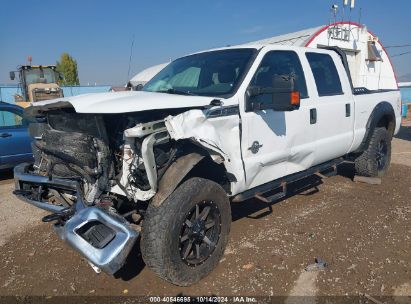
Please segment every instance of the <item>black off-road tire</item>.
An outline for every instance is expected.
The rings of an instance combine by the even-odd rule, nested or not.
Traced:
[[[392,137],[390,133],[387,129],[383,127],[378,128],[374,129],[372,136],[367,149],[359,156],[355,159],[355,173],[360,176],[371,177],[382,177],[388,169],[390,164],[391,158],[391,141]],[[378,161],[383,157],[382,163]]]
[[[231,222],[231,209],[229,200],[223,188],[215,182],[206,179],[194,177],[181,184],[159,207],[150,204],[146,212],[143,222],[142,229],[141,250],[143,259],[147,266],[162,278],[176,285],[187,286],[197,282],[207,275],[215,268],[223,254],[228,241]],[[203,244],[205,249],[207,258],[199,264],[193,265],[188,264],[188,260],[183,258],[185,251],[182,244],[182,234],[189,229],[185,225],[187,217],[191,216],[193,208],[197,211],[197,205],[211,202],[208,214],[212,214],[217,218],[215,228],[209,228],[215,241],[215,246],[210,246]],[[196,252],[192,251],[194,258],[196,258]]]

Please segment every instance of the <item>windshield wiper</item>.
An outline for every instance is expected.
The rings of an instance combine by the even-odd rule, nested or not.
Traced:
[[[171,89],[160,91],[157,92],[162,93],[175,94],[180,95],[194,95],[194,94],[188,91],[184,91],[175,89],[173,88],[169,88]]]

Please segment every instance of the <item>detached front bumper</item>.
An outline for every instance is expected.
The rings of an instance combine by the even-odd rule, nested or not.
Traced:
[[[22,164],[14,168],[14,176],[16,188],[15,194],[18,198],[39,208],[55,213],[63,212],[66,207],[61,206],[57,206],[41,200],[41,195],[36,196],[36,190],[48,187],[63,189],[74,192],[77,202],[71,207],[73,215],[70,218],[63,221],[58,221],[53,227],[61,239],[65,241],[72,247],[83,255],[90,262],[102,270],[110,274],[114,274],[122,267],[138,236],[138,232],[131,228],[127,221],[120,216],[108,213],[104,210],[97,207],[93,207],[89,206],[83,201],[80,187],[77,181],[40,176],[29,173],[30,165],[26,164]]]
[[[31,165],[26,163],[18,165],[14,168],[14,173],[15,189],[14,193],[18,198],[39,208],[52,212],[60,212],[66,207],[54,205],[44,201],[42,201],[40,197],[35,198],[35,192],[31,193],[34,187],[55,187],[76,192],[77,201],[76,208],[85,207],[85,205],[82,199],[79,184],[75,181],[67,179],[51,178],[44,176],[34,175],[29,172]]]

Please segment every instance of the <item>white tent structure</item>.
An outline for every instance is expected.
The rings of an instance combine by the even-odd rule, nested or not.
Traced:
[[[140,72],[133,77],[130,81],[130,82],[134,87],[139,85],[143,85],[150,80],[159,72],[170,63],[168,62],[169,63],[165,63],[150,67]]]
[[[257,44],[277,44],[281,45],[302,46],[306,46],[312,36],[323,28],[323,25],[318,27],[311,28],[295,32],[286,34],[260,40],[251,42],[246,44],[254,45]]]
[[[351,22],[338,22],[325,26],[321,26],[283,35],[277,36],[262,40],[246,43],[251,45],[260,44],[275,44],[317,48],[328,46],[337,46],[343,50],[347,56],[347,60],[349,65],[354,87],[364,87],[370,90],[389,89],[398,89],[395,73],[388,54],[376,35],[369,31],[366,26]]]

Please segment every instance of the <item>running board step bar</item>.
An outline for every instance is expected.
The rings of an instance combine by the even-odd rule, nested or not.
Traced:
[[[274,194],[268,197],[264,197],[263,194],[264,193],[256,193],[254,197],[266,203],[272,203],[285,197],[286,197],[287,193],[287,182],[286,184],[285,182],[281,184],[282,190],[281,192]]]
[[[343,158],[338,158],[331,161],[315,166],[304,171],[289,175],[265,184],[256,187],[239,194],[238,194],[232,198],[232,202],[241,202],[249,199],[256,198],[262,201],[267,203],[271,203],[275,201],[285,197],[287,194],[286,188],[287,184],[295,182],[302,179],[310,176],[315,175],[321,178],[326,178],[337,174],[337,166],[345,161]],[[272,192],[278,188],[282,188],[282,191],[266,198],[264,195],[266,193]]]
[[[324,170],[318,171],[313,174],[323,179],[337,175],[337,165],[332,165],[332,166]]]

